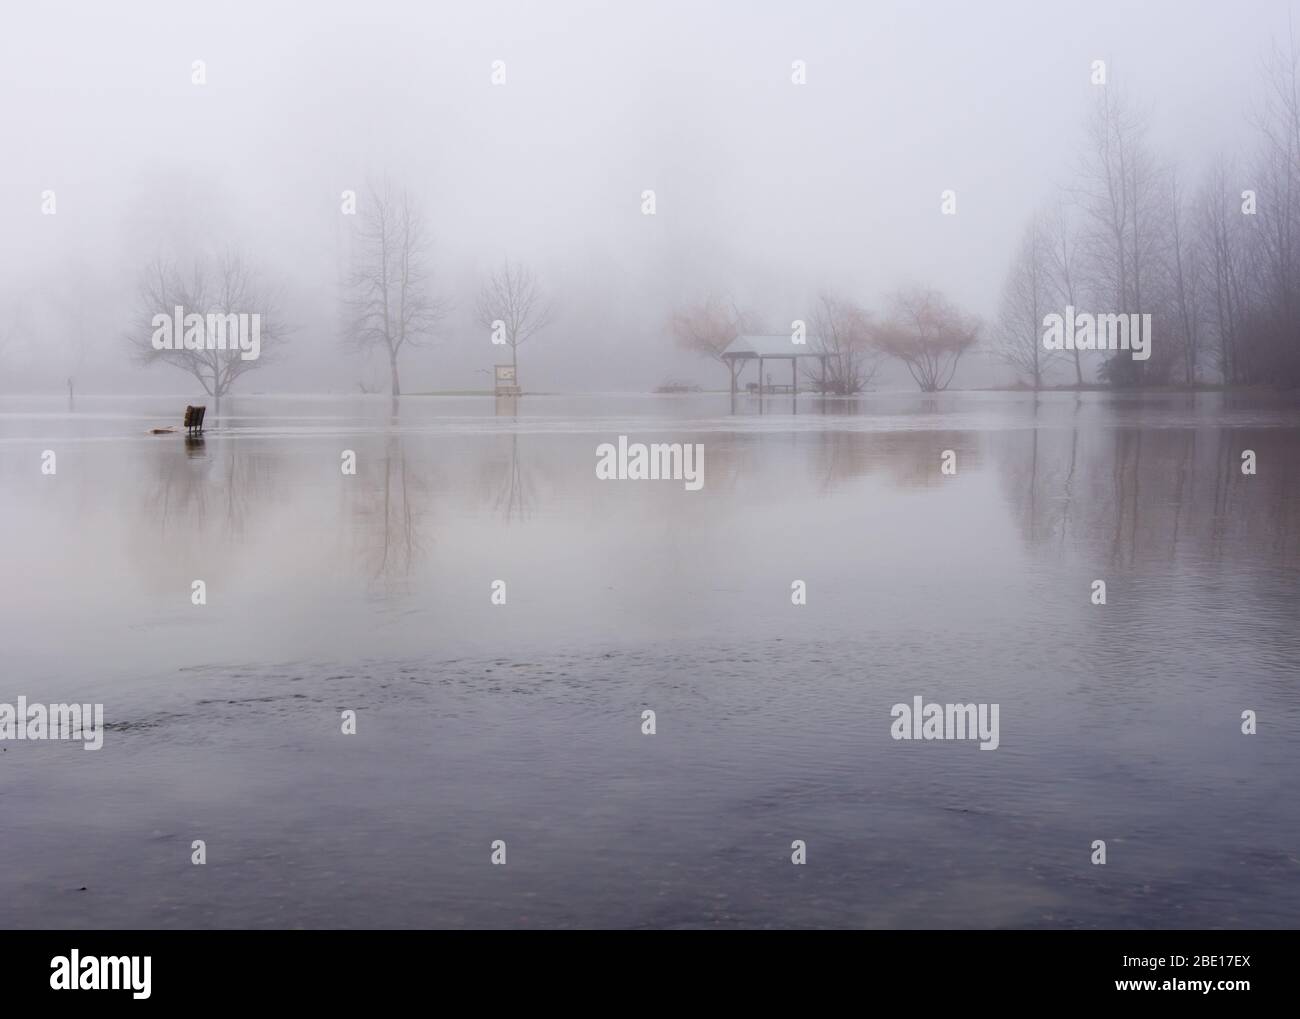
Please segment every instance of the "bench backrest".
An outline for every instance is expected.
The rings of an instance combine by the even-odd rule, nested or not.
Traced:
[[[184,420],[184,427],[201,427],[206,410],[206,406],[187,406],[185,411]]]

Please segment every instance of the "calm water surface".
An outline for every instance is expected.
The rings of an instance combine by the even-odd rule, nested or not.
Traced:
[[[730,416],[725,396],[526,397],[516,409],[481,398],[373,398],[230,399],[203,441],[146,434],[151,425],[175,422],[184,399],[0,398],[0,701],[102,701],[109,726],[100,752],[65,743],[4,742],[0,759],[0,926],[767,926],[1294,927],[1300,925],[1300,406],[1284,397],[950,394],[935,398],[898,394],[837,403],[778,398]],[[999,702],[1001,746],[890,740],[890,706],[918,695],[934,702]],[[704,443],[705,484],[597,481],[595,446],[618,438]],[[508,842],[508,866],[488,864],[492,840]],[[807,841],[808,866],[790,866],[791,840]],[[1108,865],[1089,865],[1092,840],[1107,840]],[[340,711],[358,711],[358,735],[340,734]],[[807,581],[808,605],[790,605],[791,580]],[[957,452],[958,476],[940,476],[942,450]],[[1107,581],[1107,606],[1089,604],[1092,580]],[[1239,733],[1244,709],[1258,712],[1259,735]],[[206,840],[208,865],[190,864],[191,840]],[[658,734],[640,734],[643,709],[656,710]],[[208,604],[190,604],[192,580],[206,581]],[[357,476],[340,473],[342,450],[356,451]],[[57,475],[40,474],[44,449],[57,452]],[[1259,458],[1255,477],[1238,470],[1247,447]],[[507,581],[507,605],[490,604],[495,579]]]

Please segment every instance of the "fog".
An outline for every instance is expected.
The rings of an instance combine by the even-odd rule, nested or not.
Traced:
[[[684,2],[17,2],[0,13],[0,527],[0,643],[10,681],[0,696],[0,929],[800,928],[1255,930],[1298,926],[1300,566],[1300,47],[1292,1]],[[159,995],[243,986],[247,958],[180,950],[159,959]],[[1072,990],[1138,975],[1125,944],[1015,969]],[[39,956],[94,946],[66,938],[17,953],[8,990],[61,988]],[[1166,975],[1253,977],[1253,969],[1177,964]],[[1195,946],[1221,961],[1246,955],[1229,940]]]
[[[80,4],[10,5],[0,35],[0,237],[0,393],[59,393],[75,372],[77,393],[198,392],[194,379],[170,367],[134,364],[128,343],[139,278],[151,259],[235,247],[284,292],[280,310],[294,330],[280,356],[239,381],[237,393],[350,392],[387,385],[384,357],[358,355],[342,343],[341,289],[356,218],[341,214],[341,194],[386,180],[409,191],[428,223],[433,288],[450,306],[433,344],[402,352],[402,392],[486,388],[499,352],[475,317],[475,297],[487,274],[506,257],[529,264],[555,302],[555,321],[518,351],[530,391],[647,391],[669,378],[722,389],[727,370],[675,345],[668,323],[674,307],[725,293],[777,332],[806,317],[818,292],[837,291],[873,310],[890,290],[910,282],[938,288],[968,312],[990,323],[1025,219],[1077,170],[1094,92],[1089,63],[1104,58],[1112,81],[1150,113],[1150,147],[1194,177],[1213,156],[1246,145],[1265,49],[1288,31],[1286,3],[923,3],[414,4]],[[1011,376],[979,350],[962,365],[954,386],[992,385]],[[940,215],[940,193],[957,191],[957,215]],[[642,215],[642,191],[655,191],[655,215]],[[792,62],[805,61],[806,85],[792,84]],[[505,84],[492,84],[493,61],[504,61]],[[206,63],[206,83],[191,81],[196,60]],[[57,213],[42,212],[46,191],[57,195]],[[877,385],[908,384],[892,370]]]

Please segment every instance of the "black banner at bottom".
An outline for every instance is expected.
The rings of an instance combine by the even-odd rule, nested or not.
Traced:
[[[676,942],[584,937],[582,931],[551,937],[449,936],[447,932],[163,931],[157,932],[3,932],[0,937],[0,975],[6,1004],[74,1005],[79,1008],[285,1003],[293,1006],[404,1003],[420,992],[460,993],[490,1006],[517,996],[532,1003],[606,1002],[610,992],[651,1003],[670,993],[674,1001],[759,994],[768,1005],[783,990],[810,1002],[828,993],[851,993],[859,1002],[879,993],[882,1002],[901,992],[913,1004],[994,1004],[1133,999],[1182,1007],[1200,1001],[1223,1007],[1281,1002],[1294,990],[1298,932],[852,932],[838,941],[749,936],[742,943],[713,938],[708,952]]]

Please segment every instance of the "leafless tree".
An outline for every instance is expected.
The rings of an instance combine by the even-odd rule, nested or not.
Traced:
[[[1089,144],[1080,183],[1080,204],[1089,225],[1085,233],[1086,270],[1093,297],[1113,313],[1151,312],[1156,302],[1153,291],[1160,273],[1159,260],[1164,249],[1162,233],[1165,193],[1161,168],[1149,151],[1146,141],[1147,118],[1111,85],[1101,86],[1098,104],[1089,123]],[[1117,353],[1102,369],[1114,381],[1143,381],[1147,362],[1134,361],[1127,352]]]
[[[1043,318],[1053,309],[1051,275],[1052,268],[1048,234],[1042,219],[1035,215],[1027,226],[1003,290],[998,322],[996,356],[1015,370],[1019,376],[1029,379],[1035,390],[1042,388],[1045,370],[1062,352],[1045,349],[1043,341]]]
[[[679,347],[721,362],[721,353],[736,337],[755,331],[751,317],[737,307],[732,300],[709,294],[702,302],[675,310],[669,325]]]
[[[480,290],[477,305],[477,316],[480,324],[492,331],[498,330],[511,352],[511,362],[517,374],[517,348],[551,324],[555,318],[555,308],[538,279],[528,266],[522,263],[513,263],[507,258],[499,268],[491,273]]]
[[[396,191],[388,182],[368,188],[353,249],[353,260],[347,283],[345,340],[359,351],[381,350],[389,361],[392,396],[401,396],[398,361],[404,349],[429,343],[450,306],[435,294],[430,259],[430,242],[425,219],[407,190]]]
[[[961,312],[936,290],[924,288],[905,288],[891,298],[889,318],[875,332],[875,343],[881,351],[902,361],[922,391],[935,392],[945,390],[951,382],[961,356],[976,343],[980,329],[979,321]]]
[[[1202,316],[1201,299],[1201,250],[1196,233],[1190,226],[1190,210],[1176,175],[1171,173],[1169,177],[1170,187],[1170,232],[1172,285],[1179,333],[1178,346],[1182,350],[1184,382],[1190,386],[1197,381]]]
[[[239,378],[273,360],[291,330],[281,313],[280,289],[262,283],[259,274],[236,251],[230,250],[213,257],[198,256],[184,266],[173,260],[158,257],[146,268],[139,283],[132,326],[127,338],[140,364],[168,364],[194,377],[219,408],[221,399]],[[260,356],[254,359],[245,359],[237,344],[228,344],[226,349],[180,349],[160,350],[153,347],[154,315],[171,315],[177,306],[186,313],[231,315],[256,314],[260,316]]]
[[[1043,225],[1047,235],[1046,244],[1049,262],[1048,278],[1055,303],[1060,306],[1077,306],[1080,295],[1080,249],[1078,231],[1073,220],[1072,207],[1062,200],[1047,217]],[[1075,373],[1075,386],[1080,389],[1083,385],[1082,354],[1077,348],[1070,351]]]
[[[1217,366],[1224,382],[1231,384],[1238,380],[1237,353],[1245,315],[1247,268],[1249,256],[1244,229],[1244,219],[1232,183],[1238,176],[1230,162],[1220,158],[1212,167],[1199,195],[1199,243],[1206,263],[1205,282],[1205,302],[1213,313],[1208,322],[1215,336]]]
[[[1255,169],[1259,208],[1255,215],[1240,217],[1250,222],[1248,230],[1251,270],[1249,277],[1253,282],[1242,326],[1246,340],[1236,349],[1235,373],[1242,382],[1300,384],[1300,57],[1293,34],[1288,35],[1285,47],[1275,44],[1264,65],[1266,98],[1254,119],[1262,141]]]
[[[872,345],[872,322],[868,313],[854,302],[828,293],[821,293],[811,317],[811,333],[810,342],[817,345],[816,349],[826,355],[824,392],[840,395],[852,395],[862,392],[870,383],[879,369],[879,353]],[[806,376],[820,385],[822,381],[820,365],[815,376],[805,367]]]

